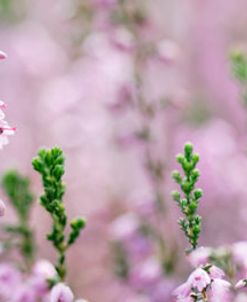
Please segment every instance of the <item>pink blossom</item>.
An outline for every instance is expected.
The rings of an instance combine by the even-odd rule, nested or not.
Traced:
[[[42,296],[47,293],[49,288],[48,287],[47,279],[50,279],[55,277],[56,275],[56,271],[54,267],[49,261],[45,260],[39,260],[34,266],[31,277],[29,278],[28,282],[30,285],[35,291],[37,295]]]
[[[6,146],[9,142],[8,137],[9,136],[15,135],[14,134],[16,130],[15,128],[9,126],[7,122],[3,120],[0,120],[0,149],[2,149],[5,144]]]
[[[178,298],[185,298],[189,296],[191,292],[191,285],[187,282],[185,282],[174,290],[173,295],[177,297]]]
[[[211,279],[209,275],[205,270],[201,268],[197,268],[194,272],[192,272],[188,279],[188,285],[189,283],[192,288],[196,288],[200,293],[204,289],[211,283]]]
[[[56,271],[54,267],[49,261],[42,259],[43,260],[39,260],[34,266],[33,270],[33,274],[44,277],[45,279],[52,278],[56,275]]]
[[[25,285],[21,285],[23,286],[18,287],[12,295],[11,293],[11,297],[13,297],[11,301],[16,302],[36,302],[37,298],[34,291],[33,292],[33,288]]]
[[[211,278],[214,279],[223,279],[225,276],[225,274],[223,270],[213,265],[213,266],[210,267],[209,272]]]
[[[213,302],[223,302],[221,301],[227,302],[231,302],[232,296],[230,289],[231,289],[231,285],[228,281],[221,279],[214,279],[211,285],[210,296],[210,301]]]
[[[157,52],[158,58],[162,61],[166,63],[174,63],[174,62],[177,58],[179,54],[179,49],[177,45],[174,41],[167,39],[159,42],[157,46]]]
[[[246,279],[242,279],[238,281],[235,286],[236,289],[240,289],[246,287],[247,284]]]
[[[232,247],[232,253],[234,261],[241,266],[244,266],[244,268],[247,268],[247,256],[246,258],[247,252],[247,242],[242,241],[244,242],[239,242],[234,244]]]
[[[8,297],[12,294],[13,288],[15,288],[20,285],[21,280],[21,276],[18,270],[15,269],[12,265],[8,264],[1,264],[0,267],[0,285],[1,283],[0,290],[0,296],[3,297]]]
[[[5,52],[1,51],[0,52],[0,60],[2,60],[7,58],[7,54]]]
[[[129,279],[130,284],[136,288],[141,289],[151,287],[155,284],[161,279],[162,275],[161,267],[157,260],[153,258],[150,258],[145,261],[142,265],[137,265],[132,271],[130,275],[130,281]]]
[[[6,208],[6,207],[3,201],[1,199],[0,202],[0,216],[4,216]]]
[[[59,283],[53,287],[51,291],[50,298],[50,302],[73,302],[74,298],[74,296],[70,288],[64,284],[63,283]]]
[[[211,248],[207,248],[201,247],[191,252],[188,257],[189,262],[195,267],[199,267],[198,266],[207,264],[209,262],[209,258],[212,250]]]
[[[134,232],[135,234],[139,227],[139,220],[137,216],[133,213],[129,213],[124,215],[123,215],[118,218],[115,220],[113,222],[110,229],[111,234],[113,239],[116,240],[125,240],[133,236]]]

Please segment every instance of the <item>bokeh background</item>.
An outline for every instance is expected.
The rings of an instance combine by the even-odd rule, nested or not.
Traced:
[[[1,153],[1,174],[8,168],[17,168],[30,177],[37,197],[41,191],[40,180],[32,170],[31,160],[40,147],[62,146],[66,155],[66,206],[70,216],[85,215],[89,225],[77,244],[69,253],[69,282],[78,296],[83,296],[92,302],[135,301],[173,301],[163,296],[182,280],[189,268],[183,256],[185,242],[176,223],[179,214],[170,197],[170,191],[175,187],[170,178],[171,170],[176,166],[174,157],[186,141],[192,141],[201,156],[200,168],[202,174],[200,185],[205,193],[200,207],[203,223],[202,244],[214,246],[247,239],[246,233],[247,219],[247,156],[246,152],[247,110],[241,98],[240,90],[231,73],[229,55],[232,49],[239,47],[244,50],[246,46],[246,0],[172,0],[41,0],[0,0],[0,46],[8,55],[8,59],[0,64],[0,96],[8,105],[8,121],[18,129],[10,144]],[[161,237],[165,247],[165,258],[172,268],[166,268],[161,284],[163,298],[141,294],[136,283],[141,282],[137,276],[132,287],[114,274],[116,251],[112,251],[112,240],[126,239],[136,226],[137,221],[140,217],[149,225],[154,225]],[[45,241],[45,235],[49,227],[50,219],[37,204],[32,213],[32,223],[40,249],[38,257],[54,259],[53,251]],[[131,264],[138,270],[147,258],[156,256],[156,248],[147,251],[136,236],[133,244],[138,246]],[[5,219],[15,219],[9,208]],[[158,199],[162,210],[157,212],[155,205]]]

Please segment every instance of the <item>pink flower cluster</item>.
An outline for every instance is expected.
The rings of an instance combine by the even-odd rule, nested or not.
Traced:
[[[51,263],[46,260],[39,260],[33,267],[30,275],[23,275],[14,265],[5,263],[0,264],[0,301],[23,302],[35,302],[39,301],[46,302],[74,302],[72,301],[81,302],[88,302],[82,299],[78,300],[74,300],[74,295],[69,287],[63,283],[57,283],[50,291],[47,280],[54,278],[56,275],[56,271],[54,267]]]
[[[52,264],[45,260],[39,260],[34,266],[30,275],[27,276],[22,274],[15,266],[11,264],[5,263],[0,264],[0,297],[3,301],[24,302],[35,302],[40,299],[42,301],[49,301],[49,289],[47,279],[52,278],[57,274]]]
[[[247,242],[238,242],[230,246],[226,246],[215,249],[211,248],[205,248],[201,247],[189,254],[188,259],[191,264],[196,268],[190,275],[186,282],[177,288],[174,292],[177,302],[187,302],[202,301],[219,302],[246,301],[246,294],[241,292],[239,294],[239,290],[247,287],[247,264],[246,260],[247,250]],[[213,264],[209,264],[209,263],[217,262],[221,264],[224,271]],[[236,280],[235,285],[232,284],[226,280],[227,275],[231,281]]]
[[[208,301],[208,297],[211,302],[216,302],[225,301],[223,302],[231,301],[232,296],[231,289],[231,283],[230,283],[224,279],[225,273],[219,268],[213,265],[209,265],[204,267],[200,267],[191,273],[187,281],[176,289],[174,293],[177,302],[185,302],[204,301]]]

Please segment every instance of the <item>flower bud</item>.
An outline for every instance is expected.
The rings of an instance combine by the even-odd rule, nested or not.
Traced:
[[[53,287],[51,291],[50,300],[50,302],[61,302],[59,301],[68,302],[73,302],[74,298],[74,296],[70,288],[64,284],[63,283],[59,283]]]
[[[0,52],[0,60],[2,60],[7,58],[7,54],[5,52],[1,51]]]
[[[192,144],[188,142],[188,143],[185,144],[184,148],[185,156],[186,158],[191,156],[191,155],[193,151],[193,145]]]

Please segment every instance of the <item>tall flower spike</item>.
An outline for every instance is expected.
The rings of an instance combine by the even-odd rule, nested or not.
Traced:
[[[197,213],[198,205],[203,193],[201,189],[196,189],[195,185],[200,175],[199,170],[195,168],[199,160],[199,155],[193,152],[193,145],[190,143],[186,143],[184,147],[184,154],[178,154],[176,159],[181,166],[185,176],[181,176],[180,172],[176,170],[172,172],[172,176],[175,181],[180,187],[182,194],[182,196],[179,191],[173,191],[172,194],[174,200],[176,201],[184,216],[184,217],[179,219],[179,223],[186,237],[191,245],[192,250],[196,248],[198,244],[199,235],[201,231],[201,217]]]
[[[58,276],[58,280],[51,280],[53,283],[59,281],[64,281],[66,274],[66,266],[65,259],[67,250],[76,240],[79,236],[81,231],[85,226],[85,220],[79,217],[72,220],[70,224],[71,230],[67,239],[65,235],[65,229],[67,225],[67,216],[63,202],[63,198],[65,191],[65,187],[62,179],[64,172],[64,156],[62,150],[56,147],[49,150],[44,149],[40,150],[37,157],[33,159],[33,168],[41,174],[44,189],[44,193],[40,198],[41,205],[50,213],[53,224],[51,233],[47,237],[53,244],[58,254],[58,259],[56,267]]]

